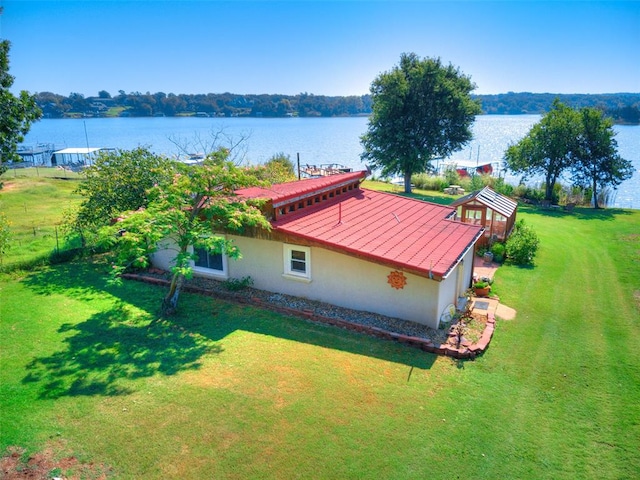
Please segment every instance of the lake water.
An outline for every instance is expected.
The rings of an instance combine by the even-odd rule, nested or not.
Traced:
[[[261,163],[278,153],[288,154],[294,163],[299,153],[301,164],[338,163],[356,169],[366,168],[360,160],[361,151],[360,137],[367,129],[368,117],[327,118],[163,118],[44,119],[34,124],[25,140],[24,144],[53,143],[57,148],[74,147],[104,147],[126,149],[145,146],[155,153],[175,156],[182,153],[179,145],[194,153],[205,151],[217,134],[225,146],[227,137],[235,141],[246,136],[243,151],[245,162],[253,164]],[[482,163],[500,162],[507,147],[524,137],[533,125],[541,119],[539,115],[494,115],[477,117],[473,127],[474,139],[465,149],[453,156],[461,160],[478,160]],[[615,126],[618,151],[622,157],[632,161],[636,169],[634,176],[619,187],[612,206],[640,209],[640,126]],[[507,180],[515,185],[518,178],[507,175]]]

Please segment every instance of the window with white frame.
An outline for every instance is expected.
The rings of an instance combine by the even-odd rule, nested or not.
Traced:
[[[306,247],[284,244],[284,274],[295,279],[310,280],[311,278],[311,265],[310,248]]]
[[[221,253],[216,253],[210,252],[203,248],[194,248],[194,253],[197,257],[194,261],[194,271],[202,274],[214,276],[225,277],[227,276],[227,257]]]

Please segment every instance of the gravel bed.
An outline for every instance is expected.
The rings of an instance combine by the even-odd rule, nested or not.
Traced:
[[[391,332],[430,340],[435,344],[445,343],[447,339],[447,330],[436,330],[417,323],[368,312],[339,307],[325,303],[279,293],[275,293],[248,287],[233,292],[226,288],[223,282],[201,277],[195,277],[186,281],[186,285],[190,285],[213,292],[220,292],[222,295],[248,299],[258,298],[265,303],[270,303],[276,306],[285,307],[302,311],[311,311],[316,315],[331,318],[339,319],[365,326],[376,327]]]

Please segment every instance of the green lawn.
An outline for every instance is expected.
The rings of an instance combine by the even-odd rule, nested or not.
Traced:
[[[27,168],[7,171],[1,178],[4,186],[0,191],[0,211],[4,212],[11,223],[11,246],[2,262],[2,266],[9,267],[32,262],[48,256],[57,249],[62,250],[66,248],[63,231],[61,227],[63,212],[80,203],[80,197],[72,193],[77,186],[79,177],[77,173],[51,168]]]
[[[404,186],[380,181],[365,180],[363,183],[363,187],[368,189],[382,191],[404,196],[408,196],[414,198],[435,203],[447,205],[451,203],[455,199],[459,198],[462,195],[455,196],[449,195],[439,191],[424,190],[412,188],[412,194],[404,194]]]
[[[495,282],[503,302],[519,311],[515,321],[499,321],[489,350],[473,362],[457,362],[396,344],[259,310],[185,293],[179,314],[168,322],[156,320],[163,289],[129,281],[119,288],[106,283],[106,267],[101,264],[64,264],[30,273],[22,278],[3,277],[0,287],[0,450],[14,444],[34,452],[49,447],[110,468],[115,479],[189,478],[270,479],[305,478],[448,479],[453,478],[636,479],[640,464],[640,211],[576,209],[571,215],[525,208],[518,212],[542,238],[535,268],[500,267]]]

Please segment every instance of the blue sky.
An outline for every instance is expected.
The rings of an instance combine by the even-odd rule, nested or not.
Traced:
[[[11,41],[10,72],[16,79],[13,90],[48,91],[64,95],[76,92],[91,97],[103,89],[114,95],[121,90],[127,92],[276,94],[357,95],[368,93],[373,78],[397,65],[402,52],[413,52],[422,57],[439,57],[446,63],[454,64],[477,84],[476,93],[488,94],[509,92],[594,93],[640,92],[640,1],[499,1],[322,1],[91,1],[60,1],[0,0],[5,12],[0,17],[0,36]]]

